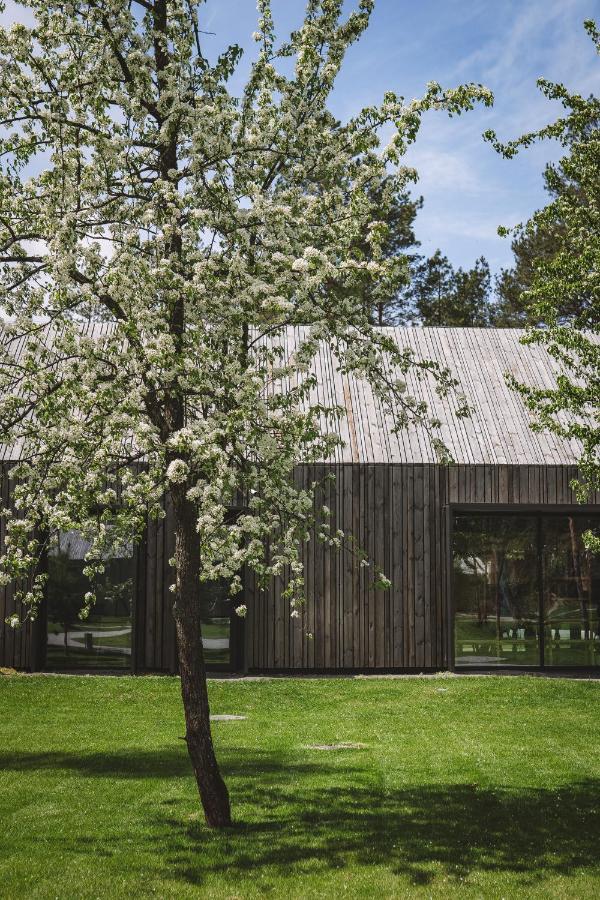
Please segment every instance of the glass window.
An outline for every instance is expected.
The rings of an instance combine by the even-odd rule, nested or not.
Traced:
[[[599,609],[600,603],[600,558],[586,550],[582,540],[583,532],[598,526],[598,521],[588,517],[571,515],[543,518],[543,547],[545,664],[556,666],[577,666],[584,667],[598,665],[600,661]]]
[[[225,580],[206,582],[201,584],[201,616],[202,640],[204,651],[205,662],[208,667],[217,666],[229,667],[231,663],[231,624],[233,612],[233,602],[229,597],[229,582]]]
[[[117,555],[105,561],[105,571],[96,584],[97,600],[88,618],[82,621],[78,615],[83,606],[85,593],[90,589],[90,582],[83,573],[85,563],[84,558],[89,545],[78,531],[59,532],[50,550],[48,560],[47,607],[47,667],[56,669],[89,668],[115,669],[131,667],[131,651],[133,592],[133,547],[127,546]]]
[[[455,661],[456,666],[539,666],[543,660],[545,665],[559,667],[586,667],[600,665],[600,557],[587,553],[582,538],[584,531],[600,531],[600,516],[591,517],[575,511],[571,514],[457,514],[454,519],[453,542],[453,582]]]
[[[457,516],[454,523],[453,570],[455,617],[455,665],[460,666],[534,666],[539,664],[539,597],[537,581],[537,525],[534,517],[510,516]]]

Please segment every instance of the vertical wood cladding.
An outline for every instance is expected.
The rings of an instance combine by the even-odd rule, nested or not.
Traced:
[[[144,541],[138,548],[136,566],[136,600],[134,616],[134,670],[139,671],[154,671],[177,672],[177,660],[175,626],[172,614],[173,595],[169,589],[174,580],[174,571],[167,562],[174,556],[174,534],[171,503],[167,502],[164,519],[149,522]]]
[[[437,668],[447,667],[447,505],[454,503],[493,504],[577,504],[569,485],[577,469],[563,466],[541,466],[356,464],[299,466],[294,475],[300,485],[320,482],[316,508],[326,505],[331,510],[331,528],[348,532],[393,581],[388,592],[374,589],[372,568],[362,567],[350,548],[336,552],[314,538],[303,548],[306,568],[307,600],[299,619],[291,619],[289,603],[281,598],[286,579],[272,579],[268,591],[259,590],[251,574],[246,574],[245,667],[251,670]],[[175,632],[171,611],[173,570],[167,564],[174,551],[171,510],[167,507],[165,519],[149,525],[144,543],[137,549],[133,649],[134,671],[177,671]],[[4,620],[16,610],[12,586],[0,588],[0,665],[32,670],[42,665],[43,621],[14,631]],[[9,501],[9,467],[3,464],[1,486],[3,502]],[[5,527],[0,522],[0,542]],[[331,472],[334,482],[325,478]]]
[[[5,621],[13,614],[22,615],[23,609],[15,597],[15,588],[13,584],[0,587],[0,666],[28,670],[37,668],[39,643],[36,639],[39,632],[39,623],[28,622],[20,628],[14,628]],[[3,462],[0,469],[0,494],[3,506],[8,505],[12,492],[12,481],[10,477],[11,464]],[[6,528],[4,519],[0,519],[0,547],[4,546]]]
[[[577,504],[569,485],[576,474],[575,467],[469,465],[344,464],[300,467],[296,475],[302,485],[324,480],[328,473],[335,475],[335,482],[325,481],[316,501],[317,509],[326,504],[331,511],[331,527],[353,535],[357,543],[392,580],[392,589],[384,591],[373,588],[373,568],[362,567],[350,550],[332,550],[313,539],[304,548],[307,600],[299,619],[290,619],[288,604],[280,600],[282,579],[272,579],[267,590],[260,590],[251,575],[247,578],[246,667],[251,670],[288,669],[332,669],[443,668],[447,666],[448,623],[447,618],[447,505],[458,503],[513,505],[542,504]]]

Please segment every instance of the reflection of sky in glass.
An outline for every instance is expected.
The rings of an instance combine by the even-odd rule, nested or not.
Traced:
[[[59,553],[66,554],[70,560],[84,560],[86,553],[90,550],[91,543],[78,530],[68,530],[59,532],[52,542],[49,552],[51,556]],[[133,557],[133,545],[129,543],[119,548],[116,548],[106,555],[104,559],[127,559]]]

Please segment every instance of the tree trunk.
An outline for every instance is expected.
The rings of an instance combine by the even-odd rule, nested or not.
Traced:
[[[212,827],[223,827],[231,824],[230,805],[228,791],[220,773],[213,746],[210,725],[209,707],[201,631],[199,570],[200,564],[199,541],[195,526],[195,512],[193,506],[185,497],[185,487],[177,485],[173,491],[173,502],[175,521],[175,555],[177,571],[177,587],[174,614],[176,627],[182,695],[186,726],[186,740],[207,824]]]

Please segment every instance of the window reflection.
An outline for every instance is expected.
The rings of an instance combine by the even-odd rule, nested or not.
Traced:
[[[576,516],[561,516],[544,520],[543,531],[544,593],[545,621],[545,660],[547,665],[570,666],[587,666],[598,665],[600,658],[599,609],[600,603],[600,559],[587,551],[583,543],[582,536],[585,531],[594,528],[594,520],[588,517]]]
[[[47,647],[46,664],[48,668],[107,668],[130,668],[133,594],[133,547],[125,547],[116,555],[105,561],[105,571],[95,584],[97,600],[88,618],[82,621],[79,617],[90,582],[83,572],[89,543],[77,531],[66,531],[57,535],[49,551],[47,595]]]
[[[531,515],[457,515],[454,520],[453,543],[453,579],[455,662],[456,666],[540,666],[542,651],[545,666],[586,667],[600,665],[600,558],[586,551],[582,537],[587,530],[600,530],[600,517],[574,513],[570,515],[547,514]]]
[[[202,638],[206,666],[221,666],[228,667],[231,663],[231,618],[233,614],[233,602],[229,598],[229,582],[225,580],[202,582],[201,589],[201,616]]]
[[[536,573],[536,521],[533,517],[497,516],[457,516],[455,520],[453,556],[455,612],[455,665],[492,666],[508,665],[529,666],[539,664],[539,636],[538,619],[539,601]]]

